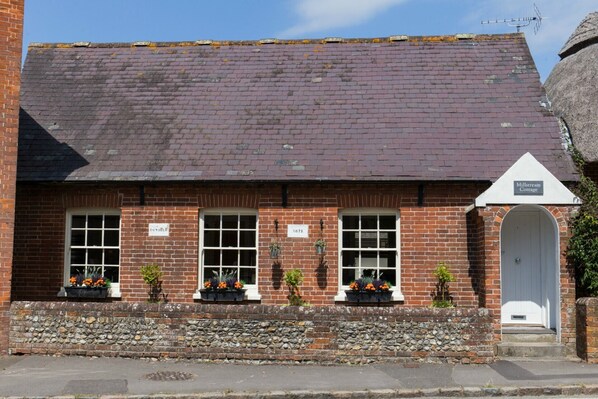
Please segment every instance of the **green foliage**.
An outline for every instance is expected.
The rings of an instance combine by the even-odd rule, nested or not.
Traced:
[[[570,151],[580,176],[580,180],[574,190],[576,194],[582,201],[578,215],[572,221],[572,233],[567,250],[567,257],[576,270],[576,274],[577,296],[598,296],[598,189],[595,183],[583,174],[584,166],[584,160],[575,148],[571,146]]]
[[[326,241],[320,238],[321,239],[317,239],[314,244],[314,247],[326,248],[327,244]]]
[[[303,300],[300,293],[299,286],[304,280],[304,275],[300,269],[292,269],[285,272],[284,277],[284,281],[287,285],[289,289],[289,296],[288,294],[289,305],[294,306],[306,306],[309,304]]]
[[[433,273],[434,276],[438,278],[439,283],[447,284],[447,283],[455,281],[455,279],[451,272],[449,271],[448,266],[445,262],[439,262],[436,268]]]
[[[144,282],[151,286],[157,285],[161,278],[163,274],[161,270],[159,265],[155,264],[148,264],[141,267],[140,272]]]
[[[156,303],[160,302],[161,298],[167,303],[167,295],[162,293],[162,283],[161,279],[163,274],[161,270],[159,265],[155,264],[149,264],[141,267],[140,272],[144,282],[149,285],[148,298],[148,302],[152,303]]]
[[[436,289],[433,295],[432,307],[441,308],[450,308],[454,307],[449,291],[448,283],[455,281],[455,278],[451,272],[450,272],[448,264],[444,262],[439,262],[437,266],[433,272],[433,274],[437,279]]]
[[[297,287],[303,282],[304,276],[301,270],[299,269],[292,269],[285,272],[284,276],[284,280],[287,285],[291,287]]]

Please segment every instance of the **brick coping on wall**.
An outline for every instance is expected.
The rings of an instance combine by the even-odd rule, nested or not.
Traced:
[[[577,299],[576,304],[577,338],[576,342],[577,350],[577,356],[583,359],[589,363],[598,363],[598,297],[584,297]]]
[[[138,357],[173,357],[212,360],[265,361],[280,361],[365,363],[377,361],[408,361],[482,363],[492,362],[493,356],[492,321],[487,309],[469,308],[438,309],[426,308],[325,306],[317,307],[299,307],[256,305],[114,303],[74,302],[14,302],[11,307],[10,350],[12,354],[49,354]]]

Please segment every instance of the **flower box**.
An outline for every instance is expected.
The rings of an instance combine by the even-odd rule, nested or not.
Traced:
[[[244,301],[246,289],[231,290],[205,289],[200,289],[201,298],[203,301],[222,302],[240,302]]]
[[[380,291],[366,291],[348,290],[345,291],[348,302],[361,303],[373,303],[390,302],[392,298],[392,290]]]
[[[108,287],[97,287],[75,286],[66,286],[65,289],[67,298],[81,298],[104,299],[108,296]]]

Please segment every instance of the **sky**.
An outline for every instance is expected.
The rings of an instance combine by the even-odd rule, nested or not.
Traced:
[[[589,12],[598,11],[598,0],[185,0],[25,0],[24,55],[29,42],[51,43],[58,42],[70,43],[79,41],[106,42],[220,40],[257,40],[267,38],[294,39],[336,37],[353,38],[385,37],[395,35],[425,36],[430,35],[452,35],[458,33],[490,34],[515,32],[516,28],[503,23],[481,25],[481,21],[535,16],[534,2],[543,17],[539,31],[534,33],[534,21],[527,29],[522,27],[543,82],[559,59],[558,53],[576,27]]]

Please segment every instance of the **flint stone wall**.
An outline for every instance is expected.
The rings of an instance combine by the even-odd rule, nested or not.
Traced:
[[[467,308],[443,309],[387,307],[291,307],[256,305],[109,303],[74,302],[13,302],[11,307],[10,354],[49,354],[139,357],[170,357],[212,360],[290,361],[363,363],[375,361],[413,361],[483,363],[492,361],[493,353],[491,319],[487,309]]]

